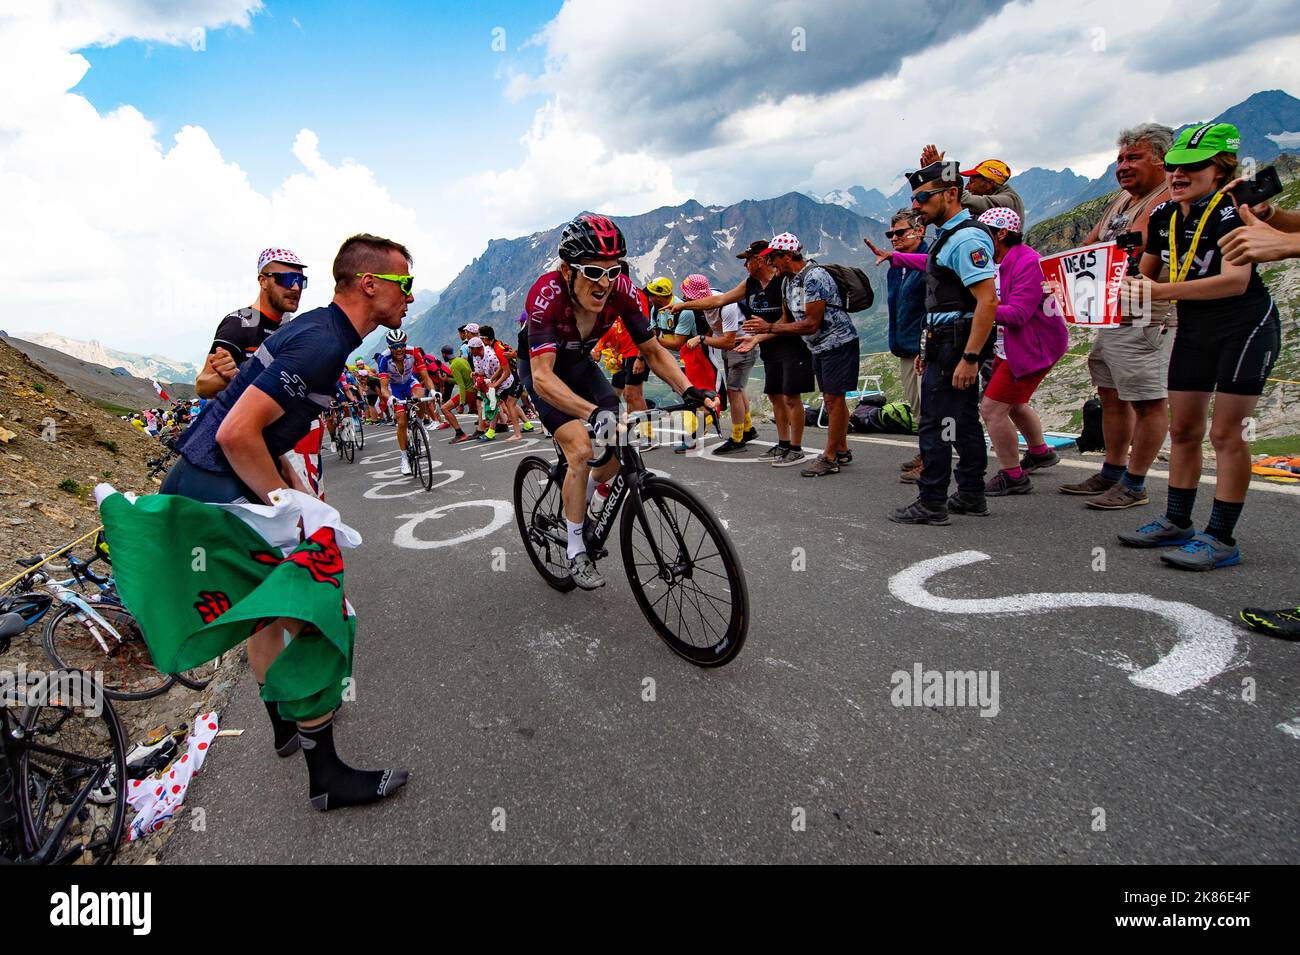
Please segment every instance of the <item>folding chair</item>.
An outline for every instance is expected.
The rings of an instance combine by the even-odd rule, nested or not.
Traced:
[[[860,386],[855,390],[847,392],[845,396],[846,400],[853,399],[859,399],[870,396],[883,395],[880,375],[860,375]],[[816,426],[822,429],[828,429],[828,418],[823,397],[819,394],[816,398],[820,403]]]

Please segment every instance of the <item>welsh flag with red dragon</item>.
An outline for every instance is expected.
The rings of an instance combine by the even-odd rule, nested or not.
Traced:
[[[127,496],[104,484],[95,490],[120,596],[139,623],[157,668],[171,674],[195,667],[237,646],[272,619],[286,617],[307,623],[269,668],[262,698],[278,702],[281,714],[288,720],[306,720],[325,715],[337,706],[351,671],[356,619],[344,594],[344,564],[340,547],[360,544],[360,536],[340,521],[337,510],[297,491],[276,491],[272,505],[213,505],[174,495]]]

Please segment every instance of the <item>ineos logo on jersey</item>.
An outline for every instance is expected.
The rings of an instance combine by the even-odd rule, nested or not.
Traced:
[[[557,298],[563,291],[556,280],[552,279],[538,291],[538,294],[533,303],[533,312],[530,318],[534,321],[541,321],[543,311],[549,302]]]
[[[82,893],[78,885],[73,884],[68,892],[57,892],[51,895],[50,924],[54,926],[130,926],[136,936],[151,934],[151,892],[125,892],[90,891]]]
[[[294,397],[301,398],[305,397],[307,393],[307,387],[299,375],[289,373],[286,371],[282,371],[280,376],[285,392]]]

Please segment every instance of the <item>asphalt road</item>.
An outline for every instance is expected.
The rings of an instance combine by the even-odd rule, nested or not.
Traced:
[[[1153,505],[1125,512],[1097,513],[1055,490],[1098,466],[1073,455],[1037,477],[1032,495],[991,501],[992,515],[937,528],[895,526],[884,515],[913,496],[896,478],[911,449],[903,439],[854,439],[855,462],[836,476],[813,480],[757,462],[760,446],[726,460],[653,451],[646,459],[705,496],[730,528],[750,586],[752,619],[747,645],[732,665],[701,671],[672,655],[643,620],[623,579],[617,551],[602,565],[610,584],[600,592],[560,594],[546,587],[527,561],[508,503],[519,445],[434,445],[443,483],[429,493],[397,477],[392,429],[381,429],[353,465],[327,461],[327,497],[366,541],[347,556],[346,586],[360,618],[355,667],[357,701],[346,706],[336,726],[340,753],[356,765],[409,767],[413,778],[399,796],[374,807],[318,813],[309,807],[303,758],[277,759],[254,680],[245,672],[221,724],[247,732],[219,741],[186,803],[205,812],[203,832],[181,824],[163,859],[174,862],[987,862],[1172,863],[1300,861],[1300,646],[1253,635],[1233,624],[1238,606],[1300,602],[1295,535],[1300,497],[1293,488],[1253,488],[1238,534],[1245,559],[1236,567],[1199,575],[1167,569],[1153,553],[1126,550],[1113,537],[1163,511],[1164,481],[1152,477]],[[977,671],[989,692],[982,707],[911,697],[895,674],[922,671]],[[1203,526],[1213,491],[1204,484],[1195,516]],[[642,699],[646,678],[654,679],[655,700]]]

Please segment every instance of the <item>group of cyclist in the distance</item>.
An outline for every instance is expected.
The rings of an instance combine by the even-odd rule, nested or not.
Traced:
[[[433,430],[452,429],[451,443],[495,440],[498,424],[513,431],[505,441],[521,440],[523,432],[533,432],[537,415],[514,370],[515,351],[497,339],[493,328],[472,323],[460,327],[461,343],[459,353],[450,345],[443,345],[440,359],[409,342],[407,334],[398,327],[386,333],[387,350],[373,355],[373,366],[360,357],[345,367],[336,384],[334,402],[326,419],[331,444],[336,451],[342,415],[355,411],[366,423],[377,424],[383,421],[395,423],[399,448],[404,452],[408,449],[408,417],[413,407],[426,426]],[[458,411],[476,415],[476,429],[469,435],[461,427]],[[401,455],[401,474],[411,474],[410,460]]]

